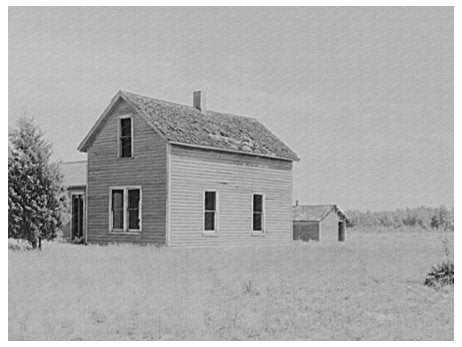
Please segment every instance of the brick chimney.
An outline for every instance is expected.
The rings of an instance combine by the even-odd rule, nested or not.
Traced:
[[[203,91],[194,91],[193,94],[193,107],[205,114],[206,112],[206,104],[205,106],[206,93]]]

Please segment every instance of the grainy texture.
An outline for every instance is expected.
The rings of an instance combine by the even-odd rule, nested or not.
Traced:
[[[320,221],[293,221],[293,239],[296,240],[307,241],[305,242],[312,241],[320,241],[320,232],[319,234],[320,226]]]
[[[440,262],[443,256],[441,239],[447,238],[452,250],[454,233],[351,233],[349,242],[332,244],[298,242],[290,246],[270,247],[231,247],[216,249],[176,249],[134,245],[82,246],[45,242],[43,252],[9,250],[8,275],[8,328],[10,340],[160,340],[234,339],[248,340],[452,340],[454,336],[454,294],[452,286],[437,290],[422,285],[426,274],[433,264]]]
[[[170,240],[172,246],[202,246],[232,244],[268,244],[277,245],[290,243],[292,239],[292,178],[291,163],[279,160],[259,158],[255,160],[246,155],[233,155],[225,154],[214,151],[205,151],[173,145],[171,149],[170,168]],[[213,236],[203,236],[203,195],[205,190],[216,190],[218,195],[218,229],[217,234]],[[265,235],[252,236],[252,199],[254,193],[265,194]]]
[[[120,101],[115,107],[95,138],[87,153],[88,157],[87,228],[87,242],[142,242],[165,243],[166,217],[167,176],[166,159],[166,143],[145,121],[135,114],[134,110],[124,101]],[[127,186],[129,185],[140,185],[142,192],[142,230],[140,235],[113,234],[109,232],[109,186]],[[133,113],[134,153],[133,158],[118,158],[118,131],[117,116],[126,114]]]

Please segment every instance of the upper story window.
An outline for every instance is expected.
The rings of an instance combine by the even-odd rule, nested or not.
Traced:
[[[133,156],[133,132],[132,117],[128,116],[130,117],[125,117],[119,118],[119,157],[124,158]]]

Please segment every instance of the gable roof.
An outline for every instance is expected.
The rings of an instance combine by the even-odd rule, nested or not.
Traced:
[[[60,164],[60,168],[63,175],[63,183],[65,187],[70,188],[68,187],[86,186],[86,172],[87,174],[86,165],[86,161],[76,161],[72,162],[65,162]]]
[[[336,213],[339,217],[348,221],[346,214],[342,211],[338,205],[301,205],[293,207],[293,221],[321,221],[324,219],[332,212]]]
[[[193,107],[156,99],[120,90],[113,99],[111,103],[79,146],[79,150],[85,152],[91,143],[91,140],[99,130],[115,103],[121,98],[128,102],[147,123],[169,143],[223,151],[233,152],[293,161],[299,160],[296,154],[275,135],[256,119],[207,110],[205,114]]]

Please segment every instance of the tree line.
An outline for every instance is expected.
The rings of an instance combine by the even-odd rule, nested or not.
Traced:
[[[436,208],[421,206],[422,207],[399,209],[392,211],[370,212],[371,211],[364,212],[356,210],[345,211],[350,221],[346,226],[353,227],[376,227],[399,228],[419,228],[427,230],[454,230],[454,207],[441,206]]]

